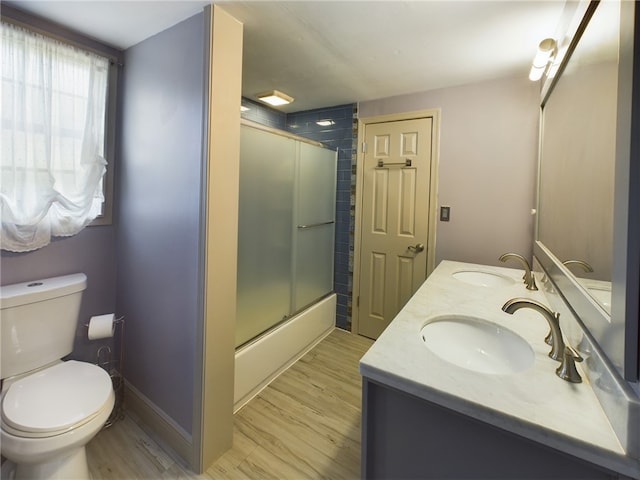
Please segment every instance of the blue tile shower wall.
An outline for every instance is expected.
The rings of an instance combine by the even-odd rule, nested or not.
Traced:
[[[353,195],[355,190],[354,175],[352,175],[352,167],[355,163],[357,143],[357,104],[344,105],[286,114],[286,131],[321,142],[338,150],[336,205],[335,255],[334,260],[334,289],[337,295],[336,326],[349,330],[351,329],[352,272],[353,258],[354,206]],[[320,126],[316,122],[320,120],[330,120],[334,123],[329,126]]]
[[[249,109],[240,113],[243,118],[265,125],[283,130],[324,143],[328,146],[337,149],[338,153],[336,201],[336,222],[334,268],[334,287],[337,297],[336,325],[341,328],[351,330],[353,262],[355,171],[357,140],[357,104],[349,104],[286,114],[243,97],[242,105]],[[333,120],[333,124],[329,126],[320,126],[316,122],[320,120]]]

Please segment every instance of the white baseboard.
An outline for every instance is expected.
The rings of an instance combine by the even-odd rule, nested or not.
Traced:
[[[142,393],[125,380],[124,404],[126,410],[135,414],[141,420],[141,427],[149,432],[158,443],[163,447],[167,447],[177,454],[185,464],[193,469],[193,451],[192,436]]]

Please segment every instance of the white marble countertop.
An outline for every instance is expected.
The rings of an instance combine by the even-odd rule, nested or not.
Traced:
[[[530,298],[549,305],[541,291],[527,291],[522,281],[522,270],[447,261],[443,260],[360,361],[360,372],[363,377],[459,412],[601,466],[635,478],[640,478],[638,460],[627,456],[584,374],[583,383],[573,384],[559,378],[555,373],[559,363],[547,357],[550,347],[543,341],[550,327],[541,314],[530,309],[521,309],[510,315],[500,310],[504,303],[514,297]],[[500,375],[478,373],[445,361],[426,348],[420,337],[420,331],[429,320],[439,316],[452,314],[479,317],[509,329],[528,341],[535,353],[535,361],[532,367],[516,374]],[[514,280],[513,284],[502,287],[485,287],[464,283],[452,276],[456,271],[477,271],[501,274]]]

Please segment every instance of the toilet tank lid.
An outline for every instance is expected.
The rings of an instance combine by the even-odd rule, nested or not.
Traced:
[[[86,288],[87,276],[83,273],[77,273],[68,275],[8,285],[0,287],[0,308],[3,309],[42,301],[71,294],[82,291]]]

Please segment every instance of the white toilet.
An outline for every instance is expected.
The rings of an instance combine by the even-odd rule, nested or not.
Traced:
[[[81,273],[0,287],[1,356],[0,361],[0,377],[2,381],[1,406],[1,455],[16,465],[15,479],[55,479],[90,478],[84,447],[101,429],[113,409],[115,397],[110,377],[106,371],[93,364],[71,360],[64,362],[60,359],[72,352],[82,294],[86,286],[86,275]]]

